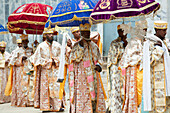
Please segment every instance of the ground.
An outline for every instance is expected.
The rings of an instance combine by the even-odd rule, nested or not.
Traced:
[[[17,107],[11,106],[11,103],[8,103],[4,104],[0,104],[0,113],[41,113],[43,112],[38,109],[36,109],[33,107]],[[103,72],[101,74],[102,79],[105,90],[106,92],[107,87],[107,83],[106,70],[103,70]],[[68,113],[69,105],[69,101],[67,101],[67,105],[65,111],[66,112],[56,112],[59,113]],[[68,91],[68,87],[67,84],[65,89],[66,91],[66,100],[70,99],[69,98],[68,93],[69,95]],[[55,112],[44,112],[47,113],[57,113]]]
[[[33,108],[35,107],[15,107],[10,105],[12,104],[8,103],[6,104],[0,104],[0,113],[41,113],[43,112],[38,109]],[[66,108],[65,112],[56,112],[59,113],[68,113],[67,109]],[[57,113],[55,112],[45,112],[48,113]]]

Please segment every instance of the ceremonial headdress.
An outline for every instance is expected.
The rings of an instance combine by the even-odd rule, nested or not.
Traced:
[[[49,34],[58,35],[58,33],[59,32],[55,31],[55,28],[44,28],[44,30],[43,34]]]
[[[23,40],[28,40],[28,35],[23,34],[19,37]]]
[[[91,25],[88,23],[83,24],[85,25],[81,24],[80,25],[80,30],[83,31],[90,31]]]
[[[22,40],[21,39],[17,39],[17,44],[20,43],[22,43]]]
[[[148,27],[147,24],[147,20],[143,20],[135,22],[135,26],[136,28],[145,29]]]
[[[168,23],[166,21],[158,20],[159,21],[155,21],[154,24],[154,28],[159,29],[167,29]]]
[[[0,41],[0,47],[6,47],[6,42],[2,41],[1,43]]]
[[[77,32],[75,31],[79,31],[79,27],[73,27],[70,29],[72,33]]]

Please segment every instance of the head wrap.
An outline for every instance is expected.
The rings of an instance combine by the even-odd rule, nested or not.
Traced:
[[[28,40],[28,35],[23,34],[19,37],[23,40]]]
[[[80,31],[90,31],[91,25],[88,23],[83,24],[85,25],[81,24],[80,25]]]
[[[75,31],[79,31],[79,27],[73,27],[70,29],[72,33],[77,32]]]
[[[168,23],[166,21],[158,20],[159,21],[155,21],[154,24],[154,28],[159,29],[167,29]]]
[[[6,47],[6,42],[2,41],[1,43],[0,41],[0,47]]]
[[[21,39],[17,39],[17,44],[20,43],[22,43],[22,40]]]

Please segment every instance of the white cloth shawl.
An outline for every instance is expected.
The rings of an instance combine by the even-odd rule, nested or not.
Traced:
[[[151,78],[150,71],[150,59],[149,52],[150,40],[159,41],[162,43],[162,47],[165,51],[163,55],[164,55],[165,71],[165,77],[166,81],[165,79],[166,85],[166,96],[170,96],[170,61],[169,63],[170,59],[170,58],[168,50],[166,46],[161,39],[154,35],[149,35],[145,38],[150,39],[145,42],[144,41],[143,54],[143,91],[144,107],[144,111],[151,111],[151,85],[150,78],[151,80],[150,76]]]
[[[59,66],[58,79],[64,79],[64,73],[65,59],[65,49],[66,45],[65,40],[66,42],[66,35],[68,34],[64,33],[63,36],[62,45],[61,49],[60,62]]]

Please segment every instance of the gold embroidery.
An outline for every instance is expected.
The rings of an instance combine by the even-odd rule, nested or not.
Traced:
[[[137,3],[140,5],[151,1],[149,0],[136,0],[140,3]]]
[[[118,7],[116,8],[122,8],[131,7],[133,3],[132,0],[117,0]]]
[[[102,0],[99,6],[101,9],[105,9],[109,7],[110,5],[110,0]]]

